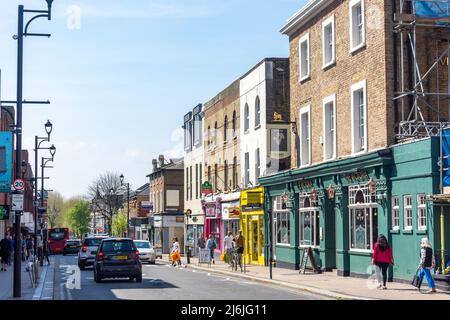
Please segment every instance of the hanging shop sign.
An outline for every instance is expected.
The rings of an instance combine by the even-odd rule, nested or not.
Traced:
[[[239,206],[239,201],[234,201],[236,202],[224,203],[222,205],[222,219],[225,220],[236,219],[240,219],[241,214],[241,210]]]
[[[5,206],[0,206],[0,220],[9,220],[10,210],[10,206],[8,205],[3,205]]]
[[[218,216],[218,212],[217,207],[215,203],[211,204],[206,204],[205,207],[205,216],[207,217],[214,218]]]
[[[328,199],[330,200],[334,200],[335,198],[335,193],[336,189],[332,186],[330,185],[328,189],[327,190]]]
[[[212,194],[213,192],[213,188],[211,183],[207,181],[202,184],[202,194],[208,195],[206,194]]]
[[[13,158],[12,154],[13,150],[12,143],[12,132],[0,132],[0,193],[11,193],[12,189],[12,158]]]

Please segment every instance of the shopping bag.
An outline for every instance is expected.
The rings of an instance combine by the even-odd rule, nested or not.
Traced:
[[[419,271],[419,268],[416,272],[416,274],[414,276],[411,284],[415,287],[420,289],[420,288],[423,280],[424,279],[419,276],[420,269]]]
[[[225,261],[225,255],[223,252],[220,256],[220,261]]]

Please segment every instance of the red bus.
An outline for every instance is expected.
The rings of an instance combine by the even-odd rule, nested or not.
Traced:
[[[68,228],[54,228],[52,229],[48,229],[48,243],[52,254],[57,253],[62,253],[63,251],[66,240],[69,240],[70,236]]]

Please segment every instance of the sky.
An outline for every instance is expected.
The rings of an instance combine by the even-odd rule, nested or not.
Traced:
[[[145,184],[152,167],[151,160],[161,154],[174,158],[183,156],[183,116],[198,104],[209,100],[265,57],[289,57],[289,40],[278,31],[289,18],[305,4],[305,0],[61,0],[55,0],[53,6],[53,20],[39,19],[31,23],[29,33],[52,33],[51,38],[29,37],[24,40],[24,100],[51,100],[51,105],[23,105],[23,148],[29,150],[31,162],[34,168],[34,136],[45,136],[44,125],[48,119],[54,124],[50,142],[57,148],[53,169],[46,169],[46,189],[58,191],[66,198],[86,194],[88,186],[101,174],[108,172],[122,173],[134,189]],[[47,9],[45,0],[0,1],[0,67],[2,71],[1,100],[16,100],[17,45],[12,36],[17,33],[17,6],[22,3],[28,9]],[[41,150],[38,157],[49,156],[48,150]]]

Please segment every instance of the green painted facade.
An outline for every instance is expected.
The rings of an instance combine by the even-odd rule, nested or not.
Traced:
[[[418,194],[430,195],[439,193],[439,138],[428,138],[351,158],[283,172],[276,175],[260,178],[260,183],[265,187],[265,198],[266,232],[269,236],[272,228],[269,223],[275,196],[288,195],[287,207],[290,219],[290,245],[275,245],[274,251],[277,267],[298,269],[304,249],[300,247],[299,219],[299,195],[312,192],[317,196],[321,230],[320,245],[314,248],[316,258],[322,270],[337,269],[339,274],[346,276],[368,276],[371,264],[371,250],[355,250],[350,248],[350,224],[349,191],[356,186],[367,186],[373,183],[377,190],[370,195],[372,218],[377,228],[374,232],[375,240],[378,234],[385,234],[392,244],[395,263],[391,275],[397,280],[411,280],[414,274],[419,261],[420,241],[423,237],[429,237],[437,254],[440,250],[440,207],[434,206],[430,201],[426,201],[427,227],[425,231],[418,230]],[[405,230],[404,195],[412,195],[412,230]],[[392,227],[392,196],[399,196],[399,229],[394,231]],[[450,219],[446,217],[445,222],[447,244],[450,240]],[[327,190],[330,186],[335,192],[334,198],[329,198]],[[267,241],[265,257],[269,257],[269,245]]]

